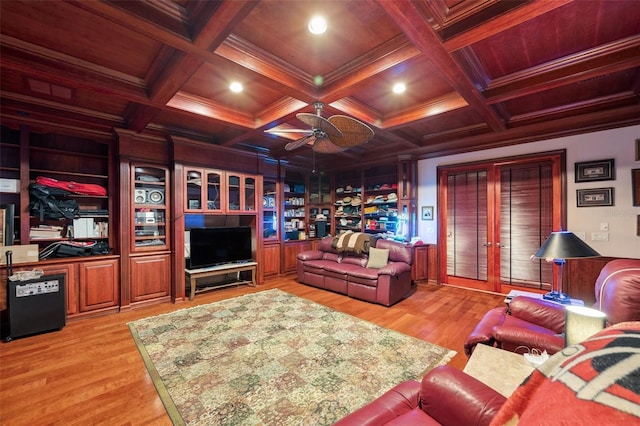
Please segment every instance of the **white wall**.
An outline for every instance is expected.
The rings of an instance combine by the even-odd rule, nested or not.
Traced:
[[[640,213],[640,207],[633,207],[632,202],[631,169],[640,168],[640,161],[635,161],[635,140],[640,138],[640,125],[555,139],[513,146],[423,160],[418,161],[418,235],[426,243],[437,244],[437,167],[439,166],[562,149],[566,149],[567,195],[567,226],[570,231],[585,234],[587,243],[603,256],[640,258],[640,236],[636,236],[637,217]],[[609,159],[615,158],[615,180],[583,183],[574,183],[574,162]],[[576,207],[576,189],[597,188],[602,187],[614,187],[614,207]],[[602,232],[600,228],[601,224],[608,224],[608,241],[593,241],[590,236],[594,232]],[[434,206],[434,221],[420,221],[421,206]]]

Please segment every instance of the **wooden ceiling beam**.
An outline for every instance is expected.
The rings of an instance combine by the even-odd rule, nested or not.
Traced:
[[[133,76],[118,72],[39,46],[8,36],[3,36],[0,40],[0,63],[3,68],[15,70],[28,76],[32,76],[74,88],[81,88],[111,95],[124,99],[132,100],[145,104],[150,103],[147,93],[147,87],[144,81]]]
[[[488,103],[492,104],[570,84],[640,66],[640,34],[588,50],[563,57],[563,58],[495,79],[488,86],[484,93]]]
[[[421,13],[417,5],[410,1],[390,1],[376,0],[379,5],[396,23],[402,29],[405,34],[421,52],[429,57],[440,70],[449,83],[478,113],[494,132],[499,132],[506,129],[505,124],[485,102],[484,96],[477,89],[457,63],[444,48],[438,36],[428,22],[428,18]]]
[[[432,99],[425,103],[411,108],[383,119],[380,128],[387,128],[400,127],[408,123],[458,109],[469,105],[456,91],[438,98]]]
[[[544,1],[534,1],[519,7],[514,10],[490,20],[476,27],[451,38],[443,42],[443,46],[447,52],[453,52],[505,31],[537,17],[573,2],[574,0],[546,0]]]
[[[150,72],[153,76],[153,80],[149,81],[151,103],[164,105],[172,99],[184,85],[203,64],[205,60],[205,56],[192,53],[186,53],[169,48],[165,47],[159,51]],[[194,45],[205,50],[213,50],[227,38],[235,25],[243,19],[255,5],[255,3],[237,2],[226,2],[215,9],[206,23],[201,23],[202,27],[193,41]],[[127,111],[126,119],[132,130],[141,131],[153,120],[160,108],[143,106],[138,104]],[[167,54],[168,50],[173,50],[172,54]]]
[[[591,113],[606,109],[612,109],[637,103],[637,95],[631,91],[619,93],[613,95],[600,97],[556,107],[539,110],[528,113],[516,115],[512,116],[509,123],[511,126],[520,125],[527,123],[531,124],[552,119],[566,118],[583,114]]]
[[[429,158],[477,150],[481,150],[568,136],[584,133],[640,124],[640,104],[637,104],[576,116],[511,128],[498,134],[489,132],[482,134],[457,138],[444,135],[436,140],[431,140],[429,144],[410,152],[421,158]]]
[[[324,85],[321,89],[321,99],[323,102],[330,103],[338,99],[348,96],[356,89],[367,84],[367,80],[386,70],[413,58],[420,55],[422,53],[403,36],[398,36],[364,56],[324,76]]]
[[[287,63],[283,60],[261,49],[249,42],[235,35],[230,35],[215,51],[216,54],[228,60],[244,67],[275,82],[279,82],[279,89],[286,95],[311,103],[317,100],[316,88],[313,84],[313,76]]]
[[[167,103],[167,107],[207,117],[217,120],[251,129],[255,128],[255,118],[250,115],[241,113],[224,105],[215,102],[208,99],[185,93],[179,92]]]

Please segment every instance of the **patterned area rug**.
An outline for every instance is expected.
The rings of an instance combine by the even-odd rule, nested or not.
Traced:
[[[128,325],[164,404],[174,424],[209,425],[329,425],[379,396],[401,381],[421,378],[424,373],[434,367],[448,362],[456,352],[370,323],[276,289],[264,291],[132,322]]]

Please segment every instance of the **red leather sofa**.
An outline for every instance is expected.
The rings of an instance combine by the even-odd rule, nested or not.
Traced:
[[[413,261],[413,247],[408,244],[382,239],[375,240],[375,248],[388,250],[388,259],[387,264],[379,268],[368,268],[367,264],[369,259],[367,254],[342,253],[332,246],[333,237],[324,237],[319,243],[317,250],[305,251],[298,254],[297,259],[297,277],[299,282],[316,287],[334,291],[358,299],[387,306],[393,305],[408,295],[412,291],[411,269]]]
[[[470,356],[476,344],[488,344],[510,351],[522,353],[535,349],[553,354],[564,348],[565,307],[552,302],[520,296],[512,299],[509,308],[503,307],[489,310],[464,342],[465,353]],[[595,285],[595,293],[596,301],[593,307],[605,313],[609,325],[630,321],[640,321],[640,259],[618,259],[607,263],[600,272]]]

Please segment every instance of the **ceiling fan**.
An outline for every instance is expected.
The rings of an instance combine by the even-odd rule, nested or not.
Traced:
[[[311,129],[298,129],[276,128],[265,131],[272,134],[284,133],[304,133],[304,136],[285,145],[285,150],[290,151],[307,144],[311,145],[313,150],[320,153],[334,153],[343,151],[349,148],[363,144],[367,142],[373,137],[374,133],[370,127],[360,121],[350,117],[342,115],[335,115],[326,120],[320,115],[324,105],[322,102],[315,102],[313,105],[316,110],[316,114],[306,113],[299,113],[295,115],[299,120],[311,127]]]

